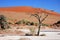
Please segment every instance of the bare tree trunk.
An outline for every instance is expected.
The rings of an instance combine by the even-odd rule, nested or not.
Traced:
[[[40,32],[41,25],[39,25],[38,29],[37,36],[39,36]]]
[[[40,19],[38,19],[39,21],[39,25],[37,35],[38,37],[40,33],[41,24]]]

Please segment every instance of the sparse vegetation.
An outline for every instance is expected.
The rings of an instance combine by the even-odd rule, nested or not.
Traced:
[[[21,24],[21,21],[19,21],[14,24]]]
[[[27,22],[26,25],[30,26],[30,22]]]
[[[43,24],[42,22],[42,26],[49,26],[47,24]]]
[[[4,29],[9,28],[8,22],[6,21],[6,17],[4,15],[0,15],[0,23],[1,29]]]
[[[58,21],[51,26],[55,26],[55,28],[56,28],[60,27],[60,21]]]
[[[12,24],[14,23],[8,22],[8,24]]]
[[[27,20],[23,19],[24,20],[21,20],[15,23],[16,24],[24,24],[30,26],[34,25],[36,23],[32,22],[31,22]]]
[[[34,22],[31,22],[30,25],[34,25]]]

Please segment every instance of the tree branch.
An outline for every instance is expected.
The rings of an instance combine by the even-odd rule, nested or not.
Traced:
[[[47,15],[40,21],[42,22],[46,19],[48,15]]]

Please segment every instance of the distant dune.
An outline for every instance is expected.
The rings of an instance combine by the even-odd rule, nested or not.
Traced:
[[[36,11],[39,11],[40,13],[45,12],[51,14],[59,15],[57,13],[57,12],[52,11],[54,10],[48,10],[41,8],[36,8],[25,6],[22,6],[18,7],[10,7],[0,8],[0,11],[8,11],[19,12],[28,12],[32,13]]]
[[[36,18],[34,17],[30,17],[30,14],[32,14],[36,13],[37,10],[40,14],[41,16],[41,13],[47,13],[49,15],[43,23],[48,24],[52,24],[60,20],[60,14],[51,10],[47,10],[42,8],[36,8],[25,6],[21,6],[19,7],[10,7],[0,8],[0,15],[5,15],[8,19],[8,21],[15,22],[20,20],[23,19],[29,20],[34,22],[38,22]],[[43,17],[44,17],[44,16],[43,15]]]

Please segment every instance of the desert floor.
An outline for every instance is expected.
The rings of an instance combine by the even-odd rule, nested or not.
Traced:
[[[41,35],[41,34],[45,34],[45,36],[24,36],[26,33],[31,33],[32,28],[31,30],[26,26],[27,27],[23,26],[26,28],[20,28],[22,27],[18,28],[14,27],[10,29],[2,30],[0,30],[0,40],[60,40],[60,30],[59,29],[55,29],[49,28],[51,29],[48,28],[39,30],[41,31],[40,34]],[[33,28],[35,31],[36,32],[37,32],[37,28],[36,30]],[[34,27],[34,26],[33,25],[33,27]]]
[[[46,34],[46,36],[15,36],[5,35],[0,37],[0,40],[60,40],[60,32],[41,32],[41,34]]]
[[[52,32],[52,31],[47,31],[46,29],[45,31],[41,31],[40,34],[45,34],[45,36],[19,36],[19,35],[15,35],[15,34],[14,35],[8,35],[8,34],[0,34],[0,40],[60,40],[60,32],[58,31],[58,32],[54,31]],[[56,30],[56,29],[55,29]],[[13,34],[13,33],[12,33]],[[14,36],[15,35],[15,36]]]

